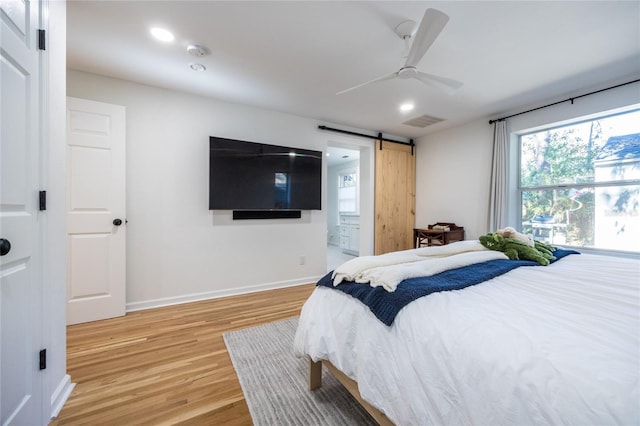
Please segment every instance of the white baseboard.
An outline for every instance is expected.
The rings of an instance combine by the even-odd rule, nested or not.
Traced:
[[[51,397],[51,419],[56,418],[60,412],[69,397],[75,386],[75,383],[72,383],[70,376],[66,374],[53,393]]]
[[[323,276],[310,277],[287,281],[268,283],[251,286],[207,292],[190,294],[166,298],[137,302],[126,303],[126,312],[130,312],[161,307],[212,299],[251,293],[262,291],[295,286],[317,282]]]

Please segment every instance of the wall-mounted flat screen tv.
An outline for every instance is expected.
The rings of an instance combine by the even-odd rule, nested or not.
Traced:
[[[215,137],[210,137],[209,210],[321,210],[322,152]]]

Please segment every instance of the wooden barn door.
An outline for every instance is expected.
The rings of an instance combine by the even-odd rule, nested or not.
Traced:
[[[408,145],[376,141],[375,158],[375,198],[374,251],[376,255],[394,251],[413,248],[413,231],[415,220],[415,148]],[[382,149],[379,148],[382,142]]]

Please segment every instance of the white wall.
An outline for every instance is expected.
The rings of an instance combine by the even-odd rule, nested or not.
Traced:
[[[416,186],[416,227],[423,227],[438,221],[449,221],[465,227],[466,239],[474,239],[489,231],[488,224],[490,172],[491,168],[493,128],[488,122],[491,116],[458,127],[431,134],[419,139],[417,143]],[[512,118],[508,120],[508,131],[513,134],[510,147],[511,163],[517,164],[517,140],[515,133],[525,130],[586,116],[618,108],[624,108],[640,102],[640,89],[637,83],[575,100],[573,104],[569,102]],[[636,79],[633,75],[626,79],[602,84],[598,87],[590,87],[572,94],[565,94],[537,105],[525,106],[515,111],[505,112],[502,117],[543,105]],[[518,196],[513,182],[506,199],[513,200]],[[512,208],[509,212],[509,223],[517,224],[517,213]],[[510,170],[511,180],[515,180],[515,166]]]
[[[325,151],[329,139],[341,141],[340,136],[317,130],[317,121],[282,113],[226,103],[194,95],[171,91],[68,69],[67,95],[121,105],[127,107],[127,217],[128,221],[127,258],[127,309],[132,310],[161,305],[311,282],[324,275],[326,266],[326,194],[323,200],[323,211],[303,212],[303,219],[232,221],[230,212],[209,212],[208,207],[208,147],[210,135]],[[305,265],[300,265],[300,257],[305,256]]]
[[[465,125],[428,135],[418,140],[416,150],[416,227],[425,228],[430,224],[438,222],[453,222],[465,228],[465,239],[475,239],[487,232],[488,210],[488,200],[492,151],[492,127],[488,123],[488,119],[483,119]]]

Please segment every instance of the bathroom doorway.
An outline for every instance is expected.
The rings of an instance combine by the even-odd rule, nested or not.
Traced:
[[[331,271],[341,264],[359,255],[360,251],[360,230],[361,196],[362,192],[360,166],[360,151],[358,147],[334,146],[329,145],[327,149],[327,271]]]

